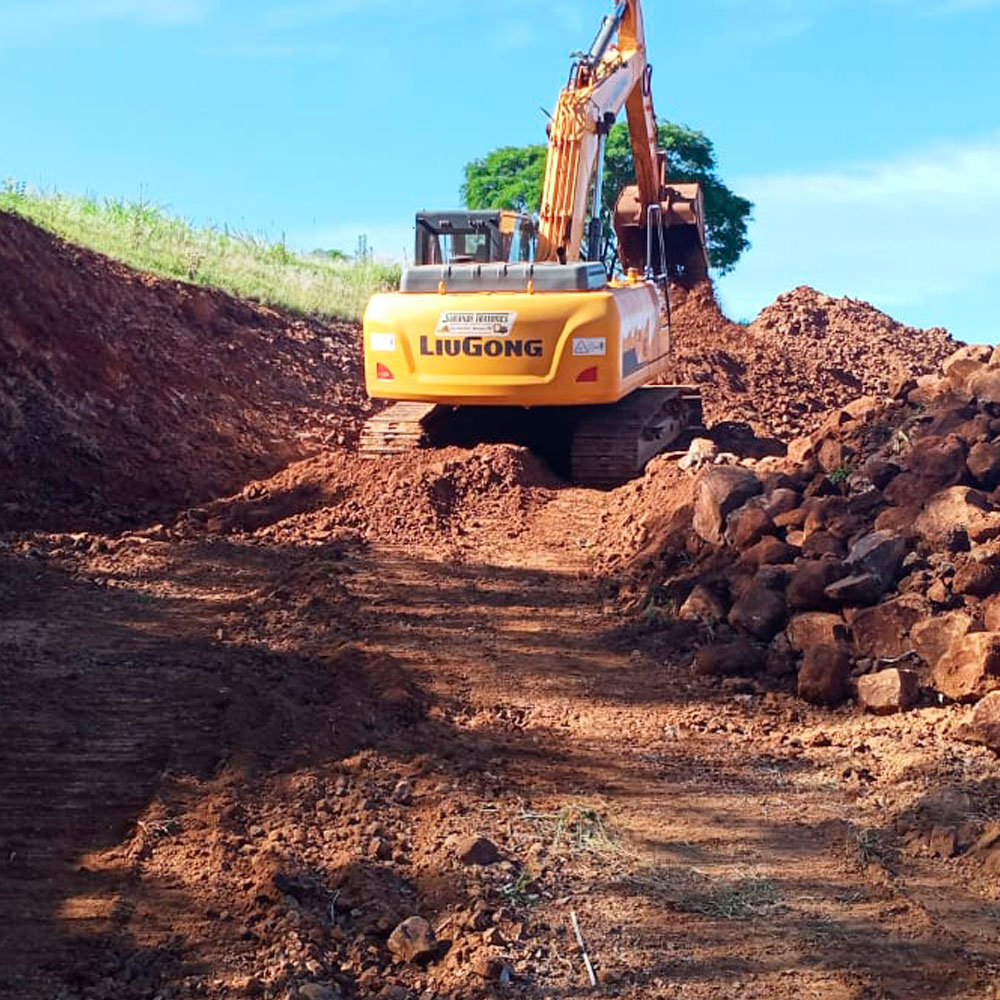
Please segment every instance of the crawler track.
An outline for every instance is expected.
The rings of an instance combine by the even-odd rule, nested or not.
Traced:
[[[360,453],[371,456],[398,454],[415,449],[505,441],[527,445],[545,457],[558,471],[579,485],[597,487],[618,486],[641,474],[649,459],[669,448],[685,431],[702,423],[702,403],[697,389],[687,386],[647,386],[614,405],[596,407],[523,409],[495,407],[449,407],[409,402],[398,402],[367,422],[361,434]]]

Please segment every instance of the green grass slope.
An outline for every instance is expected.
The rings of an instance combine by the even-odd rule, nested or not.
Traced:
[[[237,296],[315,316],[359,320],[372,293],[398,286],[399,267],[370,260],[335,259],[327,254],[293,254],[283,243],[269,243],[250,236],[212,229],[198,228],[152,204],[37,192],[21,184],[7,182],[0,186],[0,210],[15,213],[72,243],[92,249],[142,271],[224,290]]]

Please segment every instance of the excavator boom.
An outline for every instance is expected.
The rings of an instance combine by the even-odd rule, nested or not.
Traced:
[[[621,254],[622,267],[644,271],[655,263],[646,259],[650,213],[668,231],[677,229],[664,240],[664,251],[678,251],[669,262],[675,277],[703,278],[708,270],[702,195],[697,185],[668,185],[666,153],[658,148],[658,133],[652,95],[652,67],[648,60],[640,0],[621,0],[605,20],[590,50],[573,65],[567,87],[561,92],[550,129],[548,154],[539,223],[539,259],[567,263],[585,259],[600,260],[602,239],[603,165],[607,135],[622,109],[626,109],[637,183],[620,193],[614,221],[625,253]],[[661,242],[653,241],[657,254]]]

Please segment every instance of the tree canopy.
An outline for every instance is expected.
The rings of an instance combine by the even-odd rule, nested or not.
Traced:
[[[712,266],[722,273],[730,272],[749,246],[748,230],[753,208],[750,201],[734,193],[718,176],[714,145],[702,132],[671,123],[661,123],[658,130],[660,146],[668,151],[669,177],[676,182],[700,182],[704,191],[709,256]],[[461,194],[467,209],[505,209],[523,212],[539,211],[548,149],[544,144],[523,147],[502,147],[467,165]],[[604,210],[605,229],[610,235],[613,206],[621,189],[634,181],[633,159],[628,127],[620,122],[612,128],[607,144],[605,167]]]

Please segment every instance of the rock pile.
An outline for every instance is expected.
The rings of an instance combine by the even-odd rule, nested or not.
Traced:
[[[694,567],[685,572],[686,596],[678,611],[680,618],[710,624],[717,640],[699,648],[696,669],[709,676],[767,672],[779,676],[797,674],[798,693],[809,702],[834,705],[853,695],[866,709],[879,714],[911,708],[925,695],[965,703],[986,699],[969,736],[998,746],[994,692],[1000,691],[1000,349],[966,346],[947,359],[942,375],[898,380],[886,403],[867,396],[831,412],[813,433],[790,443],[788,456],[731,466],[709,465],[696,474],[692,515]]]

